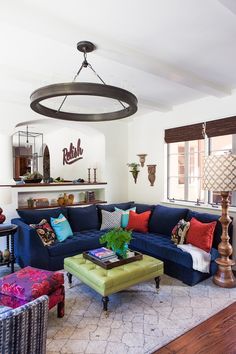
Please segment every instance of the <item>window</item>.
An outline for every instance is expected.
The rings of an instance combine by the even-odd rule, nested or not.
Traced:
[[[204,192],[201,188],[201,180],[200,178],[202,174],[204,153],[204,140],[195,140],[193,141],[181,142],[168,144],[168,198],[171,199],[187,201],[194,201],[198,200],[204,202]]]
[[[165,140],[167,143],[167,164],[168,168],[167,175],[167,199],[172,200],[187,201],[191,202],[217,204],[221,202],[221,198],[220,193],[214,192],[207,192],[202,189],[202,181],[204,157],[209,154],[223,154],[232,152],[236,155],[236,116],[228,118],[207,122],[206,125],[201,123],[188,126],[169,129],[165,131]],[[236,192],[231,192],[230,197],[231,205],[236,207]]]

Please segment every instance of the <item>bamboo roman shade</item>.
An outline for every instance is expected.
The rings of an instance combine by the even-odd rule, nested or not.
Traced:
[[[236,134],[236,116],[232,116],[232,117],[215,120],[206,122],[206,134],[208,137],[223,136],[223,135]]]
[[[204,139],[204,123],[196,123],[198,124],[189,125],[175,128],[167,129],[165,131],[165,142],[168,143],[173,143],[177,142],[195,140]]]
[[[236,115],[231,117],[209,121],[205,123],[199,123],[180,127],[168,129],[165,130],[165,143],[172,143],[184,141],[197,140],[204,139],[206,133],[209,138],[212,137],[227,135],[232,134],[236,134]]]

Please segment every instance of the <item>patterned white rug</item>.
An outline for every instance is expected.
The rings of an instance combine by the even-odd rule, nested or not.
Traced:
[[[164,275],[162,276],[160,294],[156,292],[154,281],[143,283],[111,296],[109,304],[109,318],[105,317],[102,309],[101,296],[91,289],[73,277],[73,286],[70,290],[67,285],[67,277],[65,277],[66,283],[66,313],[64,318],[60,319],[56,318],[56,310],[51,310],[49,316],[49,324],[47,344],[47,354],[70,353],[101,354],[148,354],[159,348],[211,316],[236,300],[236,289],[225,289],[215,286],[210,278],[192,288],[177,280]]]

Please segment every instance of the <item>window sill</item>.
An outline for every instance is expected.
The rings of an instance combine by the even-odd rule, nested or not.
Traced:
[[[180,201],[176,201],[172,202],[168,200],[164,200],[160,203],[163,204],[170,205],[175,206],[173,205],[179,206],[186,207],[191,209],[192,208],[200,209],[210,211],[215,211],[221,213],[221,205],[220,205],[217,207],[213,207],[210,205],[205,204],[197,205],[196,204],[196,203]],[[229,212],[234,213],[236,213],[236,207],[229,207]]]

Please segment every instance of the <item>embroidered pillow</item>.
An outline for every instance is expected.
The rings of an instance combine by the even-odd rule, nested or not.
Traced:
[[[101,210],[102,218],[102,222],[100,230],[111,229],[115,228],[119,228],[121,224],[121,217],[122,215],[120,211],[116,211],[110,212],[105,210]]]
[[[185,242],[186,236],[190,226],[190,222],[188,222],[183,219],[181,219],[173,229],[172,232],[171,237],[171,241],[172,241],[176,244],[184,244]]]
[[[35,229],[42,242],[45,245],[43,246],[48,246],[52,245],[55,241],[56,240],[56,236],[52,228],[46,219],[44,219],[38,224],[30,224],[29,226]]]
[[[73,233],[69,223],[65,216],[62,214],[60,214],[58,218],[50,218],[50,221],[53,229],[59,242],[61,242],[67,239],[68,237],[73,235]]]
[[[127,227],[129,220],[129,212],[132,211],[136,212],[136,207],[131,208],[126,210],[118,209],[120,208],[115,207],[115,211],[120,211],[122,213],[121,220],[121,225],[119,225],[123,228]]]
[[[136,212],[132,211],[130,211],[128,224],[126,228],[127,230],[131,230],[139,232],[146,233],[148,232],[148,224],[149,218],[151,214],[151,211],[148,211],[138,214]]]
[[[209,253],[212,247],[214,231],[217,223],[218,222],[214,221],[210,223],[202,223],[193,217],[190,221],[190,227],[187,236],[187,243],[189,243],[196,247],[200,248]]]

